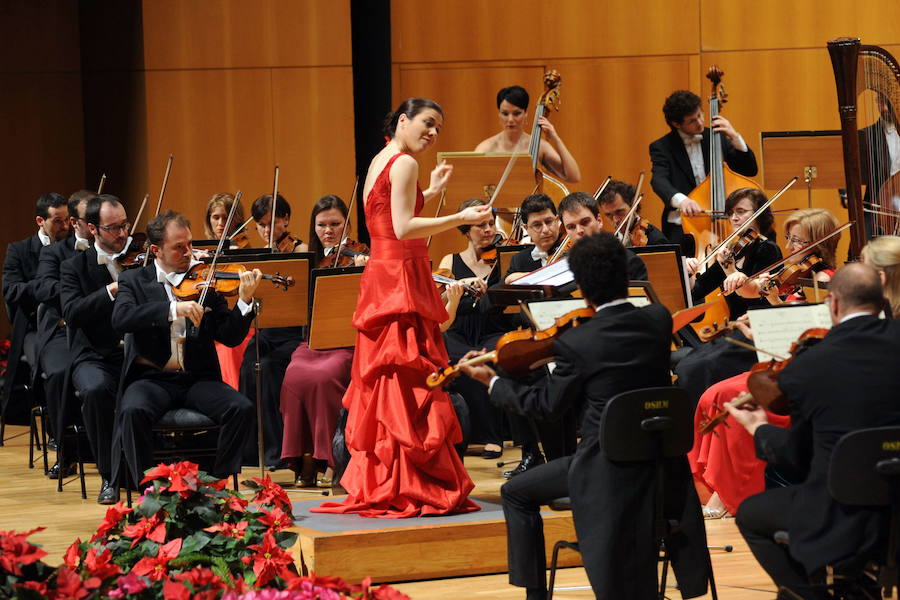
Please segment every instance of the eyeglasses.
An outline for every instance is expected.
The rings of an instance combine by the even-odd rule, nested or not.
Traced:
[[[536,232],[540,231],[545,227],[549,228],[553,226],[554,223],[558,223],[558,219],[555,217],[549,218],[542,221],[536,221],[531,223],[527,225],[527,228],[531,230]]]
[[[104,231],[115,234],[126,231],[131,227],[131,223],[127,222],[127,221],[117,225],[102,225],[98,227]]]
[[[807,246],[812,242],[807,240],[803,240],[795,236],[789,235],[785,235],[785,241],[789,244],[803,247]]]
[[[734,209],[730,214],[726,214],[727,217],[730,218],[734,216],[741,218],[747,215],[753,214],[754,211],[749,209]]]

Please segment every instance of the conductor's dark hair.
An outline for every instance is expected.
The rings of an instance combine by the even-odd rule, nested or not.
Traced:
[[[337,209],[346,220],[348,216],[348,207],[341,198],[335,195],[328,194],[320,198],[313,207],[310,218],[309,247],[309,251],[315,253],[316,259],[316,265],[324,256],[324,249],[316,232],[316,216],[320,213],[328,210]],[[337,235],[342,234],[339,231]]]
[[[114,207],[121,206],[121,202],[118,197],[108,194],[94,195],[88,199],[84,214],[84,220],[88,223],[98,227],[100,226],[100,215],[101,209],[104,204],[108,204]]]
[[[49,208],[58,208],[67,204],[66,199],[61,194],[53,192],[41,194],[36,203],[35,215],[45,219],[49,217]]]
[[[685,117],[695,112],[700,106],[701,101],[700,97],[688,90],[679,90],[674,92],[666,98],[663,108],[664,118],[671,128],[673,123],[680,124]]]
[[[611,180],[602,193],[599,198],[599,204],[606,204],[614,201],[616,194],[620,195],[625,203],[629,206],[632,206],[635,194],[635,188],[629,184],[625,182],[617,180]]]
[[[591,194],[580,191],[576,191],[566,196],[561,202],[558,208],[559,214],[575,212],[579,207],[583,207],[589,210],[594,217],[599,216],[599,208],[598,203]]]
[[[582,238],[574,244],[568,255],[568,264],[584,297],[596,306],[627,296],[628,281],[626,252],[621,242],[608,232],[600,232]]]
[[[520,212],[522,223],[527,224],[529,216],[534,213],[541,212],[545,210],[551,210],[552,214],[556,215],[557,211],[552,199],[546,194],[541,193],[528,196],[523,201],[520,208]]]
[[[725,207],[725,215],[730,218],[737,203],[746,198],[750,199],[754,212],[762,206],[767,201],[767,197],[763,191],[756,188],[746,187],[736,189],[726,198]],[[756,227],[760,233],[768,237],[774,237],[772,230],[772,226],[774,222],[774,217],[769,207],[756,219]]]
[[[443,117],[444,114],[442,109],[438,103],[430,99],[424,98],[408,98],[400,104],[396,110],[388,114],[385,119],[383,129],[383,133],[389,138],[393,138],[396,132],[396,129],[400,115],[405,114],[408,119],[412,119],[423,110],[428,109],[433,109]]]
[[[162,246],[165,235],[165,231],[169,223],[173,222],[182,227],[186,228],[190,228],[190,224],[189,219],[171,209],[156,216],[150,220],[147,226],[147,237],[150,244]]]
[[[527,92],[523,87],[516,85],[503,88],[497,93],[497,108],[499,109],[501,104],[504,100],[511,104],[524,110],[527,110],[529,105],[529,96]]]
[[[68,208],[69,216],[73,218],[78,218],[78,206],[96,196],[96,193],[90,190],[82,189],[71,194],[67,202]]]
[[[251,208],[251,213],[253,218],[257,223],[267,215],[271,213],[272,194],[267,194],[259,197],[255,200]],[[284,197],[279,193],[277,199],[275,210],[275,216],[278,218],[286,218],[291,216],[291,207]]]

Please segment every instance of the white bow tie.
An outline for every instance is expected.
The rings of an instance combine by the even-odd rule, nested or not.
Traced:
[[[538,261],[542,259],[546,259],[548,257],[548,253],[540,250],[535,246],[531,251],[531,256],[533,260]]]
[[[180,284],[184,277],[186,273],[165,273],[161,271],[157,271],[157,281],[164,284],[164,283],[168,282],[171,286],[176,287]]]
[[[99,265],[114,264],[115,262],[116,256],[105,253],[97,249],[97,261]]]
[[[700,144],[702,140],[702,134],[696,134],[683,138],[685,146],[691,146]]]

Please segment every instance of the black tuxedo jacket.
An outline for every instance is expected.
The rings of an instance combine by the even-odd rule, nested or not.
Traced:
[[[880,320],[874,316],[862,316],[834,326],[822,342],[798,355],[779,375],[778,382],[790,404],[791,426],[787,430],[766,424],[758,428],[754,437],[758,456],[779,468],[807,475],[799,487],[789,517],[790,552],[809,572],[870,550],[887,530],[887,523],[879,512],[863,508],[840,505],[832,499],[827,486],[827,472],[833,448],[840,437],[854,430],[883,426],[900,425],[900,380],[897,376],[897,358],[900,354],[900,320]]]
[[[37,346],[39,355],[44,346],[59,330],[59,322],[62,317],[60,297],[60,271],[62,262],[73,256],[76,252],[75,247],[75,236],[69,236],[63,240],[50,244],[41,251],[36,276],[35,296],[37,301],[44,305],[44,311],[38,326],[38,333]]]
[[[541,262],[532,258],[531,253],[531,246],[518,252],[511,258],[509,269],[503,279],[511,273],[530,272],[542,267]],[[649,278],[644,261],[630,250],[626,248],[627,263],[629,280],[636,281],[645,281]]]
[[[669,133],[650,144],[649,149],[652,165],[652,173],[651,186],[664,205],[662,216],[663,227],[667,221],[668,214],[673,210],[670,203],[671,198],[677,193],[689,194],[697,185],[685,146],[677,130],[672,129]],[[722,134],[722,147],[726,164],[736,173],[750,177],[757,175],[758,168],[754,153],[749,147],[747,153],[736,150],[728,139]],[[710,128],[706,128],[702,135],[701,146],[704,159],[705,173],[709,173]]]
[[[127,385],[138,373],[134,363],[135,359],[141,357],[160,367],[166,364],[171,355],[170,342],[169,300],[163,285],[156,280],[156,266],[152,263],[146,267],[123,272],[119,278],[119,288],[112,314],[112,326],[120,334],[133,333],[134,343],[129,354],[125,356],[126,375],[122,385]],[[209,293],[205,304],[210,310],[203,318],[196,339],[188,338],[185,343],[185,370],[198,380],[221,380],[221,373],[214,341],[233,347],[239,345],[247,335],[253,318],[253,311],[243,316],[237,306],[229,310],[226,300],[216,293]]]
[[[121,338],[113,328],[111,319],[114,303],[109,296],[106,286],[114,281],[105,265],[98,264],[96,248],[92,245],[83,252],[77,252],[61,264],[59,285],[63,316],[73,334],[71,351],[75,362],[89,358],[109,359],[118,356]]]
[[[576,450],[568,475],[569,494],[573,502],[576,532],[592,585],[610,591],[610,597],[635,597],[634,592],[619,594],[614,592],[633,589],[635,579],[655,582],[656,563],[653,545],[653,510],[652,493],[654,465],[639,463],[613,463],[604,456],[599,443],[601,418],[608,400],[620,393],[640,388],[671,385],[669,366],[672,319],[662,304],[636,308],[630,304],[621,304],[604,309],[587,322],[566,332],[553,345],[557,365],[550,377],[531,387],[505,377],[495,380],[490,397],[492,402],[514,413],[541,419],[554,419],[574,407],[585,406],[581,441]],[[705,594],[707,569],[706,540],[700,507],[687,461],[685,457],[670,464],[668,487],[670,517],[679,518],[684,534],[668,542],[680,588],[685,598]]]

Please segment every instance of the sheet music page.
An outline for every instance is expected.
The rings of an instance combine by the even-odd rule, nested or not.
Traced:
[[[555,319],[573,310],[587,306],[583,298],[563,298],[543,301],[527,302],[526,303],[539,329],[545,329],[555,324]]]
[[[753,309],[748,310],[749,319],[754,338],[753,343],[756,347],[764,349],[784,357],[788,357],[791,344],[798,339],[803,332],[811,328],[821,328],[830,329],[832,325],[828,305],[824,304],[815,304]],[[757,351],[758,362],[764,362],[769,360],[773,357]]]
[[[561,286],[573,281],[574,277],[569,269],[567,259],[563,258],[552,264],[541,268],[513,282],[512,285],[542,285]]]

